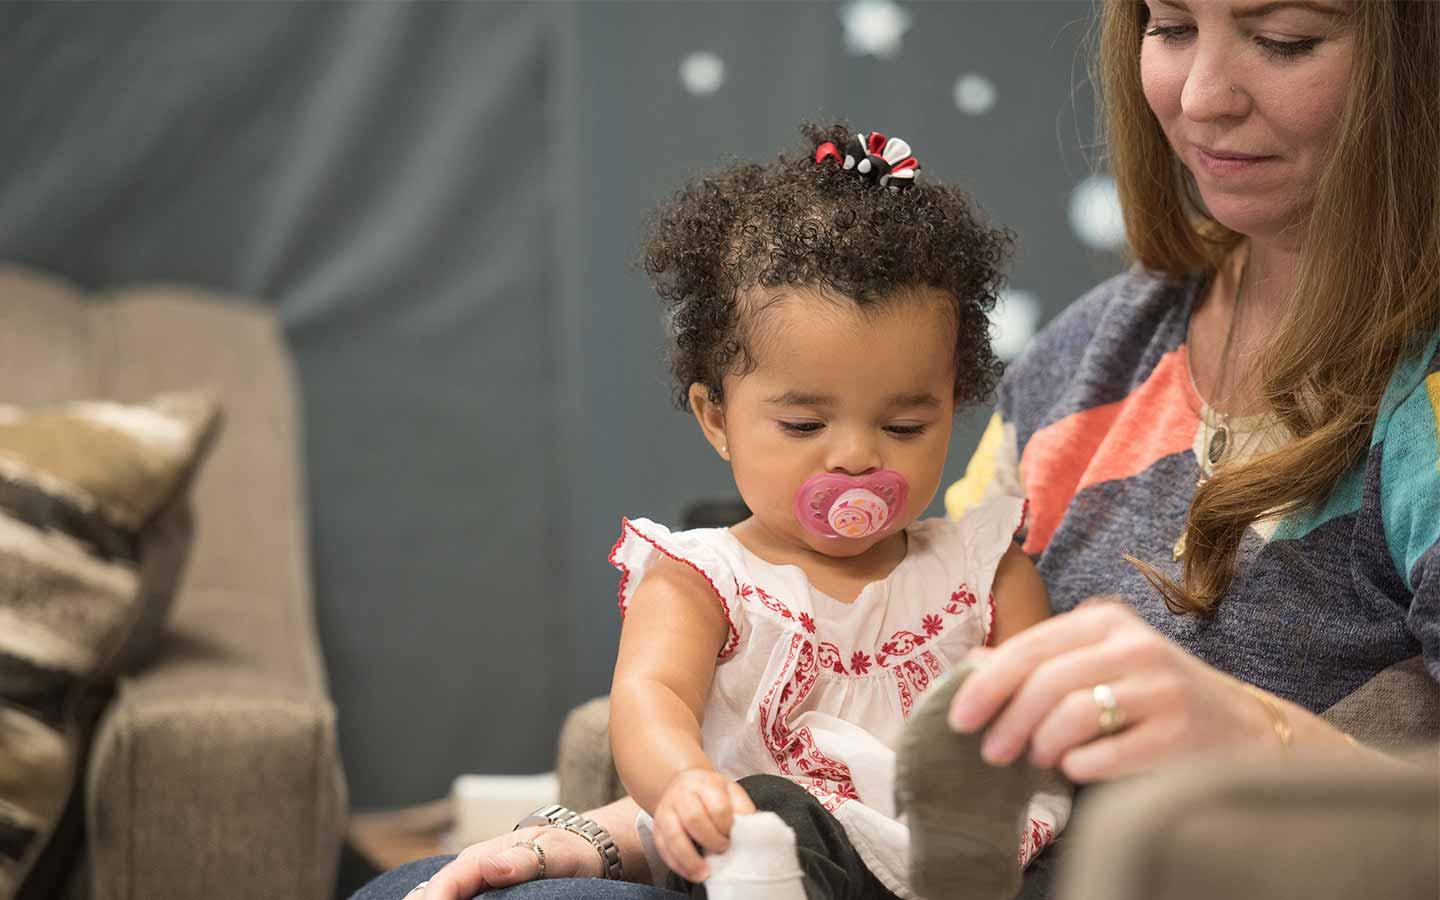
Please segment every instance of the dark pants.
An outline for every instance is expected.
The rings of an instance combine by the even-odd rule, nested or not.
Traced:
[[[787,779],[771,775],[753,775],[739,781],[760,812],[773,812],[795,832],[797,853],[808,900],[898,900],[868,869],[838,821],[811,794]],[[673,875],[670,887],[679,890],[688,890],[692,898],[707,898],[704,885],[687,882]]]
[[[685,895],[645,885],[597,879],[550,879],[530,882],[491,891],[478,895],[484,900],[685,900]],[[441,856],[410,863],[381,875],[353,895],[351,900],[402,900],[421,882],[431,877],[455,857]]]
[[[800,861],[810,897],[891,897],[857,858],[836,821],[810,795],[785,779],[769,776],[751,776],[740,781],[760,809],[776,812],[796,833]],[[648,886],[595,879],[556,879],[523,884],[485,893],[481,900],[659,900],[684,900],[684,895]],[[401,900],[418,884],[431,876],[454,857],[434,857],[402,866],[379,877],[353,895],[352,900]],[[1047,900],[1050,896],[1049,883],[1057,854],[1065,840],[1064,834],[1030,864],[1019,900]],[[845,865],[827,854],[825,837],[838,834],[860,878],[853,884],[872,883],[880,893],[847,893]],[[812,827],[799,825],[793,811],[806,809],[816,835],[806,836]],[[839,882],[838,892],[815,894],[814,883]],[[791,815],[776,807],[786,798],[796,802],[796,792],[810,803],[791,802]]]

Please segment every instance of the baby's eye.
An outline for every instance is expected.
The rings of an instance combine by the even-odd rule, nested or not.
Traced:
[[[924,433],[926,426],[922,424],[892,424],[884,427],[884,430],[894,435],[904,437],[912,437]]]
[[[795,422],[782,420],[778,420],[778,424],[782,431],[793,434],[802,435],[814,434],[824,427],[823,422],[813,421],[799,421]]]

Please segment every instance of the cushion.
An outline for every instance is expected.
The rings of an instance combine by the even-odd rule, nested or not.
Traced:
[[[176,521],[184,521],[184,495],[218,428],[218,403],[208,391],[193,391],[162,395],[143,403],[81,402],[36,410],[0,405],[0,900],[12,897],[44,846],[75,786],[93,720],[93,698],[121,661],[132,662],[136,652],[130,636],[153,642],[179,573],[158,573],[166,565],[177,571],[186,554],[175,549]]]

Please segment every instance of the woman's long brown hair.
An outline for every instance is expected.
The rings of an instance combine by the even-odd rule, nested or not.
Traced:
[[[1284,317],[1259,357],[1261,399],[1293,438],[1281,448],[1218,472],[1197,490],[1187,518],[1183,572],[1178,583],[1144,561],[1132,560],[1175,612],[1211,614],[1230,586],[1242,537],[1252,522],[1318,505],[1366,454],[1382,397],[1396,365],[1440,324],[1440,3],[1357,0],[1347,9],[1355,56],[1340,123],[1316,186],[1313,206],[1300,228],[1300,261]],[[1104,0],[1098,60],[1106,146],[1122,207],[1131,252],[1145,268],[1177,276],[1213,273],[1243,238],[1206,215],[1192,180],[1172,151],[1143,94],[1138,53],[1148,15],[1143,2]]]

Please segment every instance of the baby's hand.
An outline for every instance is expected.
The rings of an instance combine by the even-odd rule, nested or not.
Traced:
[[[757,811],[748,795],[738,783],[712,770],[693,768],[677,773],[664,790],[654,813],[656,849],[671,871],[692,882],[702,882],[708,875],[708,868],[696,845],[708,852],[717,853],[728,849],[730,832],[735,815],[747,815]]]

